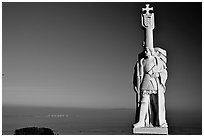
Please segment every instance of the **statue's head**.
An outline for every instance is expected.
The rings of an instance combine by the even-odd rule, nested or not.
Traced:
[[[150,47],[146,47],[145,46],[144,51],[146,57],[154,56],[154,49],[148,48]]]
[[[146,57],[153,56],[155,55],[155,51],[153,47],[148,47],[145,42],[144,40],[142,44],[142,45],[144,49],[144,53]]]

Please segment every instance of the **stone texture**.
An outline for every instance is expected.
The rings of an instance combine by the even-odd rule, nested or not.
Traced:
[[[142,128],[133,128],[133,132],[134,134],[143,135],[167,135],[168,133],[168,128],[153,127],[144,127]]]
[[[143,42],[143,48],[144,46],[143,52],[138,55],[138,60],[135,66],[133,80],[134,90],[136,93],[136,115],[133,133],[137,133],[154,134],[168,134],[168,129],[164,128],[157,128],[160,127],[167,127],[168,125],[166,119],[165,99],[166,85],[166,81],[168,76],[167,67],[167,55],[165,50],[159,47],[154,48],[153,39],[154,19],[154,13],[148,12],[154,8],[149,8],[149,4],[146,4],[146,8],[141,9],[147,13],[141,13],[142,25],[145,31],[145,39]],[[148,128],[154,124],[155,128]]]

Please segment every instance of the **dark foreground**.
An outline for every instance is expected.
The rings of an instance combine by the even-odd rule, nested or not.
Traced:
[[[2,133],[7,135],[14,134],[14,130],[25,127],[46,127],[52,129],[56,134],[65,135],[125,135],[132,134],[132,126],[134,123],[135,109],[97,109],[63,108],[53,108],[31,107],[25,107],[3,106],[3,112],[2,110],[3,115],[2,120]],[[169,135],[202,135],[202,111],[182,111],[167,111],[167,119],[169,127]]]
[[[14,135],[55,135],[53,131],[51,129],[42,127],[41,128],[37,127],[28,127],[24,128],[16,129]]]

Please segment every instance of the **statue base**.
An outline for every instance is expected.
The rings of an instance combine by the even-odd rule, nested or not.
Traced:
[[[141,128],[133,128],[133,134],[144,135],[168,135],[168,128],[167,127],[161,128],[163,127],[143,127]]]

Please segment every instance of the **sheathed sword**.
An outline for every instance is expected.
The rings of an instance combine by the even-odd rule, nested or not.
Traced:
[[[136,85],[137,90],[136,88],[137,94],[137,103],[141,102],[140,101],[140,82],[141,84],[140,80],[141,82],[140,77],[140,73],[139,62],[136,63],[137,69],[137,87]]]
[[[136,83],[134,84],[136,84],[134,88],[135,88],[136,94],[136,101],[135,99],[136,107],[136,113],[135,122],[137,123],[139,120],[139,115],[140,111],[139,113],[139,108],[140,102],[139,104],[140,100],[140,73],[139,66],[139,62],[136,62],[136,72],[137,70],[136,75]]]

